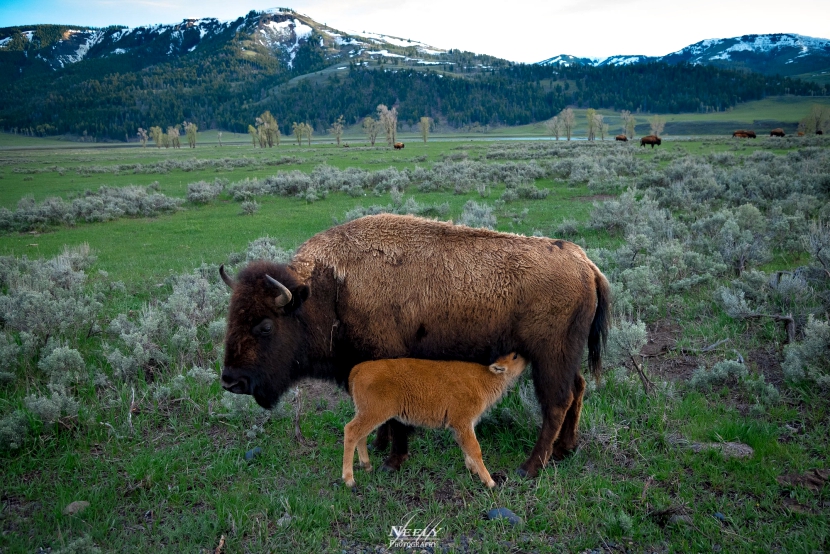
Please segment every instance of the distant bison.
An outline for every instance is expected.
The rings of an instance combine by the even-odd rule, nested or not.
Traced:
[[[771,131],[770,134],[771,137],[775,136],[776,137],[784,137],[785,133],[783,129],[781,128],[776,128]]]
[[[734,131],[733,136],[735,138],[757,138],[756,133],[752,130],[741,130]]]
[[[805,136],[805,133],[801,131],[798,131],[796,135],[800,137]]]
[[[649,135],[641,138],[641,146],[651,145],[652,149],[653,149],[655,145],[661,145],[661,138],[657,136],[653,135]]]
[[[403,149],[405,146],[405,144],[401,142],[397,142],[393,144],[395,150],[396,149]]]
[[[615,138],[616,141],[625,142],[629,141],[628,140],[627,136],[623,134],[619,135],[618,134]]]
[[[821,130],[816,130],[816,135],[823,135],[823,131]]]

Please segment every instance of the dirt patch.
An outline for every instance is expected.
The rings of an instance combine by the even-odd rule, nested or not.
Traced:
[[[681,381],[688,380],[699,365],[699,361],[696,355],[675,350],[677,340],[682,332],[677,322],[667,319],[656,321],[652,326],[647,328],[647,341],[640,353],[647,365],[646,371],[650,378],[665,381]]]
[[[320,412],[326,409],[335,410],[342,400],[351,401],[350,396],[341,388],[332,382],[314,379],[309,379],[301,382],[297,387],[300,389],[303,401],[303,413]]]
[[[774,347],[761,348],[751,351],[747,356],[747,360],[751,366],[764,376],[765,380],[779,388],[784,384],[784,376],[780,360],[780,356]]]
[[[776,479],[780,486],[784,486],[789,488],[793,488],[798,485],[803,486],[814,492],[819,492],[830,480],[830,470],[813,469],[802,474],[793,473],[779,476]]]

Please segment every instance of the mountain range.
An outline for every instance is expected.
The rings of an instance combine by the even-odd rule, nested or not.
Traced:
[[[176,24],[130,28],[115,26],[104,28],[58,25],[17,26],[0,29],[0,129],[23,129],[32,134],[66,134],[133,141],[138,127],[177,125],[186,119],[205,127],[245,132],[258,114],[270,109],[284,133],[291,133],[292,122],[309,122],[320,133],[342,114],[350,125],[373,113],[379,103],[398,107],[400,123],[412,126],[425,114],[450,127],[524,124],[549,118],[567,105],[649,112],[720,111],[741,102],[778,94],[822,94],[821,84],[769,75],[775,67],[804,72],[830,67],[828,41],[792,35],[764,35],[701,42],[663,57],[615,56],[601,60],[560,56],[535,64],[518,64],[492,56],[431,46],[411,39],[373,33],[337,30],[287,8],[279,8],[262,12],[253,11],[230,22],[211,18],[188,19]]]
[[[705,64],[727,69],[740,69],[754,71],[769,75],[777,74],[824,82],[830,81],[830,40],[786,33],[776,34],[756,34],[730,38],[706,39],[666,55],[654,57],[639,55],[615,55],[604,58],[583,58],[567,55],[560,55],[538,62],[543,65],[564,65],[583,64],[597,67],[661,62],[670,64],[685,63],[696,65]]]

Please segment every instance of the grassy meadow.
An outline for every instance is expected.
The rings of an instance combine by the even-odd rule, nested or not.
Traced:
[[[87,145],[0,135],[0,460],[0,552],[400,552],[389,544],[392,526],[438,526],[436,552],[830,552],[830,370],[826,363],[830,286],[825,247],[830,251],[830,138],[665,140],[656,150],[622,143],[438,140],[425,143],[407,134],[402,152],[347,134],[348,149],[321,142],[300,146],[284,137],[278,149],[255,149],[239,134],[220,148],[214,133],[202,133],[196,150]],[[535,443],[538,412],[527,377],[476,427],[486,466],[507,480],[490,492],[464,466],[463,455],[447,430],[418,430],[410,442],[411,456],[400,473],[355,471],[356,490],[346,489],[340,479],[343,427],[354,414],[348,395],[327,383],[304,381],[268,413],[248,398],[223,392],[218,382],[228,293],[216,270],[223,263],[233,272],[260,256],[284,262],[301,242],[339,222],[378,210],[411,213],[510,232],[566,238],[580,244],[614,284],[614,321],[602,379],[586,391],[579,446],[571,458],[548,465],[535,480],[520,479],[514,472]],[[126,202],[142,202],[145,215],[130,216],[100,189],[134,191]],[[482,517],[493,508],[508,508],[523,520],[517,525]],[[728,122],[775,112],[776,100],[764,100],[751,117],[734,110]],[[377,469],[385,454],[369,452]]]

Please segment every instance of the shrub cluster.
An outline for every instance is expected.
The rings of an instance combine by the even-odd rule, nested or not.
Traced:
[[[26,231],[58,225],[73,225],[79,222],[90,222],[107,221],[124,217],[150,217],[163,213],[176,211],[185,200],[169,197],[155,191],[155,186],[145,187],[137,186],[115,187],[102,186],[96,191],[87,191],[80,197],[70,201],[57,197],[51,197],[39,203],[30,196],[25,197],[19,201],[15,211],[0,207],[0,232],[19,231]]]

